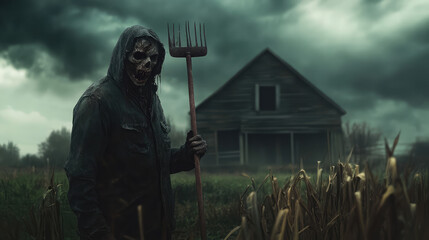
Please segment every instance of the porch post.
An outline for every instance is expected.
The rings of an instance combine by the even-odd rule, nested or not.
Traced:
[[[295,159],[294,144],[294,132],[291,132],[290,135],[290,140],[291,154],[291,158],[292,164],[295,164]]]
[[[215,154],[216,164],[217,166],[219,165],[219,161],[218,146],[217,132],[215,129],[214,134],[214,140]]]
[[[245,155],[244,159],[246,166],[249,162],[249,157],[248,148],[249,150],[248,145],[248,134],[246,131],[244,134],[244,151]]]
[[[328,154],[328,160],[331,165],[333,163],[331,153],[332,153],[331,150],[330,132],[330,130],[328,129],[326,129],[327,140]]]
[[[240,165],[244,165],[244,150],[243,135],[240,131],[239,137],[239,141],[240,155]]]

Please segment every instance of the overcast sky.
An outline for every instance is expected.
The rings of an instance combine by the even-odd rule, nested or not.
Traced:
[[[365,121],[372,127],[380,129],[385,137],[392,139],[400,129],[403,143],[411,143],[417,138],[429,138],[429,0],[325,0],[321,1],[301,0],[243,0],[123,1],[111,0],[87,1],[20,0],[16,1],[1,1],[0,9],[0,144],[12,141],[20,147],[21,154],[37,153],[37,145],[46,139],[50,132],[63,126],[71,129],[72,110],[79,97],[91,83],[105,76],[113,48],[120,34],[126,27],[137,24],[152,28],[166,45],[167,39],[166,23],[182,23],[186,20],[204,22],[206,26],[208,53],[206,57],[193,59],[196,101],[200,102],[223,84],[255,56],[268,47],[297,70],[347,111],[342,121],[360,122]],[[160,94],[165,113],[180,128],[186,128],[188,110],[186,68],[185,59],[170,58],[168,52],[162,74]]]

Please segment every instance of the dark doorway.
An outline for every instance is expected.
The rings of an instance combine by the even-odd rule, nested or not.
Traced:
[[[223,130],[217,132],[218,157],[219,163],[220,164],[235,164],[240,163],[240,158],[239,135],[239,131],[237,130]]]
[[[317,161],[323,161],[327,160],[328,149],[327,142],[327,138],[326,133],[322,132],[322,133],[294,133],[295,151],[295,162],[299,164],[302,159],[304,165],[311,166],[316,166]]]
[[[279,164],[279,165],[292,163],[291,162],[290,134],[248,134],[248,163],[251,164]]]

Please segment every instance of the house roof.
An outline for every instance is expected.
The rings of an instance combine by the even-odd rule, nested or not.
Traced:
[[[330,104],[343,115],[347,112],[343,108],[336,103],[319,89],[308,80],[289,64],[285,61],[276,55],[268,48],[264,50],[249,62],[239,71],[223,85],[208,97],[196,106],[196,111],[204,105],[217,95],[218,93],[223,91],[226,88],[233,82],[237,80],[240,76],[242,74],[250,68],[250,66],[262,56],[266,54],[270,54],[276,59],[281,62],[284,67],[291,72],[300,80]]]

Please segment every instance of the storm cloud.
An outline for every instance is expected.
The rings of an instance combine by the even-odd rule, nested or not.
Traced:
[[[267,47],[290,64],[347,111],[346,120],[362,120],[382,129],[389,135],[398,130],[392,124],[400,125],[417,133],[425,124],[422,118],[428,115],[429,70],[427,66],[429,62],[429,2],[422,0],[409,1],[401,0],[299,1],[295,0],[175,1],[158,0],[136,1],[89,1],[81,0],[76,1],[24,0],[20,1],[2,1],[0,8],[0,57],[17,70],[25,70],[29,79],[39,92],[49,90],[59,99],[67,92],[72,100],[81,93],[84,82],[95,81],[103,77],[106,73],[112,50],[120,34],[126,27],[137,24],[152,28],[166,45],[167,39],[167,23],[183,23],[187,20],[206,23],[208,56],[193,60],[197,103],[201,101],[217,89],[254,57]],[[184,59],[174,59],[167,56],[162,75],[161,93],[166,111],[179,126],[186,119],[186,111],[177,111],[186,108],[186,71]],[[184,100],[180,104],[173,100],[178,99]],[[412,133],[408,139],[416,138]]]

